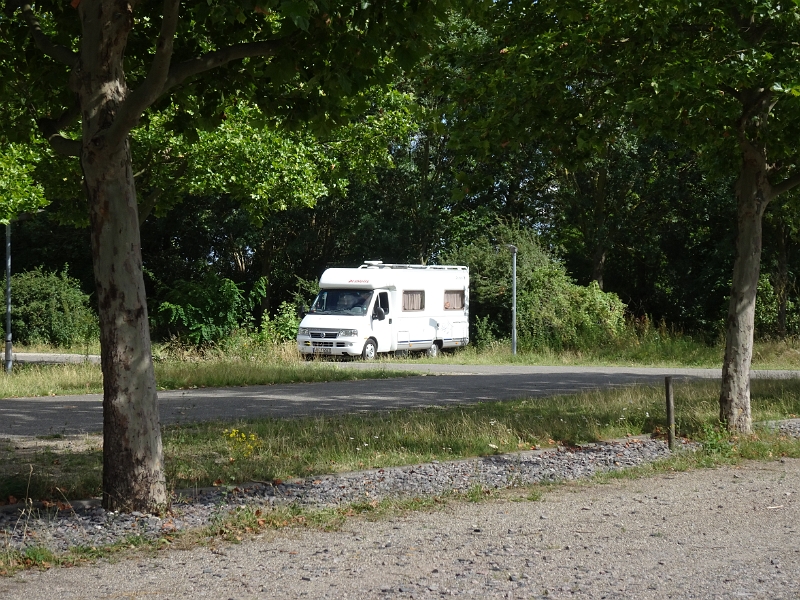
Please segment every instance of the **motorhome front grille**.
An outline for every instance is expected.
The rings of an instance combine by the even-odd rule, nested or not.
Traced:
[[[338,331],[311,331],[309,336],[313,339],[328,339],[337,338],[338,334]]]
[[[313,347],[333,347],[335,343],[331,342],[312,342]]]

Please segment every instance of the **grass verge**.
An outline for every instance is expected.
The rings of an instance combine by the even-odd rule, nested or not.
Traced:
[[[362,379],[379,379],[410,376],[413,372],[393,371],[388,365],[376,364],[374,368],[363,370],[337,368],[337,364],[320,361],[308,363],[293,362],[281,363],[248,361],[218,358],[193,362],[170,360],[155,363],[156,382],[160,390],[214,387],[228,387],[308,382],[343,381]],[[102,393],[102,374],[99,366],[85,363],[65,365],[17,365],[11,375],[0,374],[0,398],[50,396],[77,394]]]
[[[557,443],[573,444],[633,435],[661,434],[665,417],[663,388],[638,386],[548,398],[535,398],[454,407],[290,419],[262,419],[167,426],[162,430],[168,483],[172,490],[251,481],[263,481],[462,458],[551,446]],[[88,437],[80,450],[63,446],[60,440],[40,439],[35,445],[22,448],[9,441],[0,453],[0,501],[9,497],[56,501],[97,496],[100,490],[102,458],[98,439]],[[717,445],[724,449],[728,441],[716,428],[718,383],[711,381],[681,383],[675,386],[677,433],[711,443],[713,436],[722,437]],[[758,421],[778,420],[800,415],[800,380],[752,380],[754,419]]]
[[[479,349],[472,345],[454,352],[441,353],[437,359],[428,359],[416,353],[405,357],[384,355],[373,370],[352,374],[349,369],[338,369],[336,363],[324,360],[306,364],[301,361],[293,343],[261,344],[254,336],[239,333],[221,345],[195,349],[175,343],[153,345],[157,383],[160,389],[176,389],[340,380],[408,375],[391,369],[393,363],[427,363],[489,365],[511,364],[532,365],[677,367],[719,368],[723,358],[722,343],[709,344],[686,335],[659,329],[650,328],[639,334],[626,335],[612,343],[591,346],[582,350],[522,350],[512,357],[508,341],[495,342]],[[17,365],[12,376],[0,375],[0,398],[40,396],[102,392],[102,376],[98,366],[81,364],[44,366]],[[760,340],[754,344],[753,368],[800,370],[800,337],[781,340]],[[52,351],[44,346],[23,350]]]
[[[512,355],[509,341],[494,342],[482,348],[471,346],[452,352],[443,352],[437,359],[430,359],[420,355],[382,359],[389,364],[394,361],[480,365],[503,365],[507,364],[549,366],[607,366],[701,368],[720,368],[723,362],[724,342],[711,344],[678,334],[668,334],[663,336],[652,335],[645,338],[628,337],[615,342],[578,349],[553,350],[548,348],[536,350],[520,349],[517,355]],[[752,368],[757,369],[800,370],[800,338],[788,338],[784,340],[761,340],[755,342]]]

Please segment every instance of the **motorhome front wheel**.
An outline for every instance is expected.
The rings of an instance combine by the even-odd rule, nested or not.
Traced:
[[[374,360],[377,355],[377,344],[374,339],[370,338],[366,342],[363,349],[362,356],[364,360]]]

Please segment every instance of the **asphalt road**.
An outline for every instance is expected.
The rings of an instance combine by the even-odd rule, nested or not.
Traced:
[[[584,390],[639,384],[661,384],[665,375],[686,379],[711,379],[720,377],[719,369],[670,369],[599,367],[548,367],[434,365],[400,363],[386,366],[391,369],[404,369],[428,373],[424,375],[396,379],[181,390],[159,392],[161,421],[166,424],[261,417],[290,417],[413,408],[435,405],[449,405],[577,393]],[[102,428],[102,404],[100,395],[90,395],[0,399],[0,436],[5,437],[63,434],[68,435],[100,432]],[[798,371],[753,371],[753,377],[783,378],[800,376]],[[341,363],[341,368],[374,368],[375,364]]]

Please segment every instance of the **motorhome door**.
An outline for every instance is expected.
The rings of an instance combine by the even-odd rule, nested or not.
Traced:
[[[393,324],[394,316],[393,309],[390,305],[389,293],[385,291],[380,291],[377,295],[372,313],[372,333],[378,343],[378,352],[388,352],[394,350],[392,346],[394,333]],[[378,307],[383,310],[384,316],[383,320],[377,319]]]

